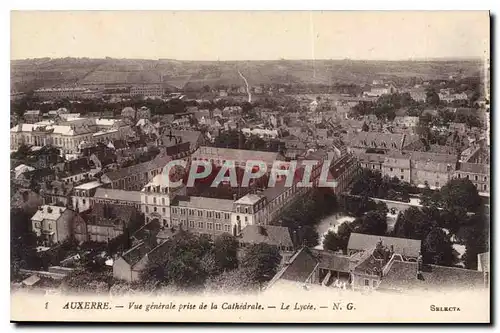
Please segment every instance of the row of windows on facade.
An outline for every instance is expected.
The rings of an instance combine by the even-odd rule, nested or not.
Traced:
[[[226,220],[230,219],[230,213],[225,213],[209,211],[182,208],[172,207],[172,213],[175,214],[186,215],[186,213],[190,216],[206,217],[211,218],[215,216],[215,218],[220,219],[222,218],[222,215]],[[158,212],[158,207],[154,206],[156,207],[153,207],[153,212]],[[146,206],[145,209],[146,213],[149,213],[149,206]],[[162,213],[166,213],[166,208],[162,206]]]
[[[377,147],[377,143],[375,141],[371,141],[371,146],[373,147]],[[381,142],[381,146],[383,147],[387,147],[387,146],[386,142]],[[397,148],[397,144],[393,142],[392,144],[391,142],[391,146],[394,148]],[[365,146],[369,145],[368,144],[366,140],[363,140],[362,143]]]
[[[35,222],[35,228],[41,228],[41,226],[40,222]],[[48,230],[52,230],[52,224],[50,223],[46,224],[48,225]]]
[[[210,222],[206,222],[198,221],[196,225],[198,229],[205,229],[205,225],[206,225],[206,229],[210,230],[214,230],[214,223]],[[181,219],[180,221],[182,226],[184,227],[195,228],[195,221],[190,220],[188,221],[184,219]],[[222,224],[220,223],[215,223],[215,230],[218,231],[222,231]],[[224,224],[224,231],[226,232],[230,232],[230,230],[231,226],[228,224]],[[173,225],[177,225],[179,224],[179,220],[177,219],[172,219]]]
[[[479,179],[478,175],[475,175],[474,178],[475,181],[478,181]],[[470,179],[469,175],[467,174],[463,176],[465,177],[463,178]],[[484,176],[483,181],[487,182],[485,181],[487,181],[487,176]],[[460,173],[457,174],[458,178],[462,178]]]

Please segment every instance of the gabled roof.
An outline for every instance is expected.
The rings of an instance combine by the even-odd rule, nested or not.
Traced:
[[[488,164],[470,163],[469,163],[464,162],[459,164],[459,168],[458,171],[481,174],[488,175],[490,174],[490,167]]]
[[[151,245],[148,244],[150,243],[141,242],[124,253],[123,252],[122,258],[131,266],[133,266],[139,262],[151,249]]]
[[[31,219],[34,221],[42,221],[46,219],[49,220],[58,220],[64,213],[67,209],[66,207],[55,206],[49,205],[42,205],[33,216]]]
[[[421,271],[421,279],[417,278],[418,263],[405,261],[393,261],[388,271],[382,280],[378,288],[380,290],[407,290],[411,289],[418,290],[430,290],[435,289],[442,290],[447,288],[452,289],[458,289],[481,288],[485,286],[485,281],[483,272],[459,268],[433,265],[425,265]]]
[[[133,174],[148,172],[154,169],[161,168],[165,167],[172,158],[169,156],[160,156],[150,161],[138,164],[128,167],[106,173],[105,176],[109,178],[112,181],[126,177],[130,175],[135,175]]]
[[[319,260],[319,267],[327,269],[334,271],[342,272],[346,272],[346,273],[350,272],[350,257],[340,254],[335,253],[330,251],[311,249],[311,251]]]
[[[400,254],[404,256],[413,257],[417,258],[421,249],[421,240],[381,236],[372,235],[356,233],[351,233],[348,244],[348,249],[353,250],[369,250],[375,248],[378,242],[382,241],[383,245],[389,247],[394,246],[394,252]]]
[[[252,244],[265,243],[271,245],[292,247],[293,244],[289,229],[285,227],[268,225],[264,226],[258,225],[248,225],[241,231],[240,238],[240,242]]]

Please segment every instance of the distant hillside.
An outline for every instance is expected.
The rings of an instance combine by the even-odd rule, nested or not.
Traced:
[[[12,89],[22,91],[44,87],[51,87],[61,85],[106,85],[160,83],[180,89],[190,88],[195,89],[205,86],[214,87],[221,85],[228,86],[235,85],[240,86],[244,83],[239,75],[238,70],[244,75],[252,86],[271,83],[290,84],[300,83],[307,84],[321,83],[325,84],[340,83],[352,83],[359,84],[370,83],[375,79],[401,77],[419,77],[425,79],[438,79],[452,77],[476,76],[481,72],[481,62],[472,60],[426,61],[367,61],[331,60],[226,61],[228,62],[208,61],[150,60],[69,58],[57,59],[43,58],[39,59],[16,60],[11,62],[11,79]]]

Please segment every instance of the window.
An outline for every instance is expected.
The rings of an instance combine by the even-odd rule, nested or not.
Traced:
[[[224,231],[226,232],[230,232],[230,225],[224,225]]]
[[[153,204],[156,204],[156,197],[153,197]]]
[[[202,229],[203,227],[204,229],[204,223],[202,222],[198,222],[198,228]]]
[[[466,175],[466,179],[469,179],[469,175]]]
[[[485,181],[487,181],[487,177],[485,175],[484,180]]]
[[[157,207],[155,205],[154,209],[154,212],[157,212]]]
[[[216,211],[215,216],[218,220],[219,219],[221,218],[221,213],[217,212]]]
[[[164,207],[163,206],[162,211],[165,215],[166,211],[166,208]]]
[[[376,288],[377,282],[376,280],[372,280],[373,285],[372,283],[373,288]]]
[[[483,190],[486,191],[487,190],[487,186],[485,183],[483,186]]]
[[[198,211],[198,216],[201,217],[203,216],[203,211],[201,210]]]
[[[364,284],[365,286],[369,286],[369,280],[368,279],[364,279]]]
[[[174,219],[172,220],[173,224],[174,225],[178,225],[179,222],[178,219]]]
[[[175,214],[177,214],[177,208],[172,208],[172,212]]]
[[[194,210],[193,209],[189,209],[189,215],[192,216],[194,215]]]
[[[165,198],[162,198],[162,205],[165,205]]]
[[[404,175],[402,175],[400,176],[401,180],[404,180]]]
[[[475,179],[476,182],[478,180],[478,176],[476,174]]]
[[[190,220],[189,222],[189,226],[190,228],[194,228],[194,221]]]
[[[207,222],[207,228],[210,230],[214,229],[213,228],[213,223],[209,222],[208,224]]]
[[[147,205],[145,208],[146,213],[149,213],[149,208]]]
[[[391,173],[393,170],[393,168],[390,168]]]
[[[222,224],[218,223],[216,225],[216,230],[219,231],[221,230],[221,225]]]
[[[245,216],[245,222],[248,222],[248,218],[249,217]]]
[[[83,204],[85,205],[86,204],[86,200],[84,199],[82,199]]]
[[[180,212],[183,216],[185,213],[185,209],[181,208],[183,209],[180,209]]]
[[[224,216],[224,217],[226,220],[230,219],[230,214],[229,213],[225,213]]]
[[[35,225],[36,228],[40,228],[40,223],[38,222],[36,222]]]
[[[213,216],[213,212],[209,211],[207,214],[209,218],[212,218]]]
[[[404,172],[404,169],[400,169],[401,172]]]
[[[163,225],[167,227],[168,227],[167,221],[164,219],[163,220]]]
[[[245,214],[249,213],[248,212],[248,208],[246,206],[244,210]]]
[[[182,226],[186,227],[187,225],[187,221],[184,219],[181,220]]]

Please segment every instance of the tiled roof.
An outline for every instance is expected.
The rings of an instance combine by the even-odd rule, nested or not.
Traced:
[[[49,205],[42,205],[37,211],[34,215],[33,214],[32,220],[37,221],[43,221],[44,219],[51,220],[58,220],[67,209],[66,207],[62,207]]]
[[[268,288],[275,282],[280,279],[282,279],[300,282],[302,283],[306,281],[311,274],[319,263],[318,259],[314,256],[308,248],[302,248],[296,252],[279,272],[275,276],[268,284]]]
[[[394,246],[394,252],[406,256],[413,257],[417,258],[421,249],[421,240],[391,237],[371,235],[365,234],[355,233],[351,233],[348,244],[348,249],[357,250],[368,250],[376,247],[377,244],[381,239],[384,246],[390,247],[391,245]]]
[[[365,153],[359,153],[357,154],[356,154],[360,162],[365,163],[383,163],[385,160],[386,156],[385,154]]]
[[[457,171],[467,172],[472,173],[483,174],[487,175],[490,174],[490,167],[488,164],[468,163],[461,163],[459,164],[459,168]]]
[[[179,199],[178,204],[179,207],[184,207],[202,209],[214,210],[221,211],[225,211],[229,212],[233,210],[233,200],[221,199],[215,198],[199,197],[189,196],[191,197],[186,197]]]
[[[350,272],[350,257],[332,252],[328,251],[312,249],[311,252],[316,255],[319,260],[319,267],[327,269],[334,271],[345,272]]]
[[[172,158],[169,156],[163,156],[161,157],[157,157],[153,160],[135,165],[106,173],[105,175],[112,181],[126,177],[130,175],[135,175],[133,174],[148,172],[154,169],[161,168],[165,167]]]
[[[293,244],[289,229],[285,227],[268,225],[264,226],[256,225],[247,225],[241,232],[240,237],[240,242],[252,244],[265,243],[271,245],[292,247]]]
[[[138,203],[142,202],[141,201],[141,192],[137,191],[128,191],[116,189],[103,188],[101,187],[96,190],[94,197],[96,199],[114,200]]]
[[[139,262],[151,249],[151,245],[148,243],[141,242],[123,254],[122,257],[130,266],[133,266]]]
[[[436,289],[443,290],[444,288],[459,289],[479,288],[484,287],[484,277],[483,272],[459,268],[433,265],[425,265],[422,270],[422,279],[417,278],[417,270],[418,264],[414,262],[393,261],[387,273],[383,278],[379,286],[379,290],[403,290],[414,289],[429,290]]]
[[[385,149],[402,149],[405,137],[405,134],[393,134],[374,132],[360,132],[350,134],[347,139],[348,145],[354,147],[378,148]]]
[[[277,160],[280,160],[279,153],[268,152],[249,150],[223,148],[207,147],[203,146],[193,153],[193,157],[198,157],[203,156],[204,158],[217,160],[242,161],[249,161],[254,160],[259,161],[263,161],[267,163],[272,163]]]

